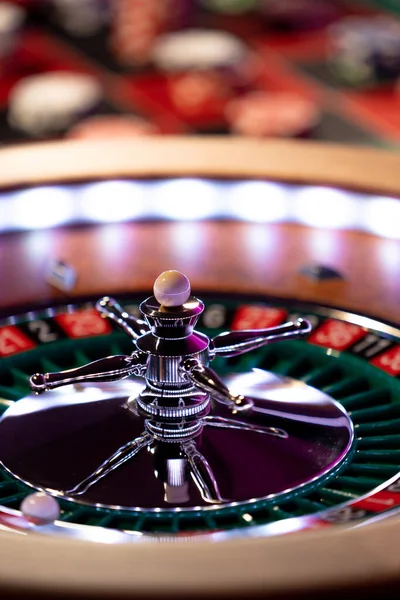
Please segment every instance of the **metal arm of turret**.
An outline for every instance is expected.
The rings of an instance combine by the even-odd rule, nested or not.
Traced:
[[[306,336],[311,330],[311,324],[305,319],[300,318],[294,322],[290,322],[274,327],[256,330],[241,330],[222,333],[211,340],[210,351],[210,357],[214,359],[214,356],[233,357],[259,348],[264,346],[290,338],[291,339]]]
[[[131,353],[133,355],[119,355],[106,357],[77,368],[59,372],[42,374],[43,373],[37,373],[30,377],[30,388],[37,394],[63,386],[73,384],[85,382],[105,382],[118,380],[132,375],[143,376],[146,371],[147,355],[139,351]]]
[[[96,308],[100,313],[114,322],[126,333],[135,340],[142,335],[150,330],[149,326],[146,322],[131,315],[125,311],[115,299],[105,296],[96,303]]]

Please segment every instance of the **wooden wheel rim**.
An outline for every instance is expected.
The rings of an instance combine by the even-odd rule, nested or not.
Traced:
[[[4,585],[14,591],[27,592],[79,594],[149,596],[161,593],[179,595],[195,592],[200,595],[215,593],[237,595],[262,594],[271,596],[277,593],[295,594],[304,591],[326,590],[332,586],[356,586],[362,579],[364,584],[392,581],[398,577],[400,561],[396,552],[399,524],[392,521],[363,528],[330,530],[263,539],[233,540],[212,545],[198,540],[188,545],[151,544],[122,546],[91,545],[71,540],[65,541],[35,536],[2,535],[3,560],[0,564],[0,575]],[[73,142],[40,145],[3,150],[0,154],[1,169],[0,186],[7,187],[98,178],[192,176],[232,178],[262,178],[291,182],[329,185],[385,194],[400,195],[400,183],[397,176],[400,165],[400,158],[388,153],[309,144],[231,140],[164,139],[99,145]],[[380,282],[379,299],[372,304],[372,313],[393,320],[398,309],[399,288],[390,283],[392,274]],[[344,301],[345,308],[358,308],[360,297],[340,293],[329,285],[316,297],[312,286],[306,294],[323,303],[329,298]],[[211,288],[219,273],[215,272],[214,279],[199,273],[196,280],[199,286]],[[134,287],[145,289],[152,275],[147,271],[134,282]],[[271,291],[269,282],[258,287],[256,291]],[[230,274],[227,291],[235,286],[234,275]],[[250,292],[254,283],[253,273],[246,285]],[[30,302],[33,296],[18,297],[19,302]],[[293,281],[293,288],[282,290],[288,296],[299,282]],[[395,293],[391,300],[385,298],[385,292]],[[44,291],[40,288],[34,299],[38,299]],[[24,570],[24,581],[21,580],[21,566]],[[384,308],[378,311],[384,297]],[[88,292],[84,287],[79,293]]]

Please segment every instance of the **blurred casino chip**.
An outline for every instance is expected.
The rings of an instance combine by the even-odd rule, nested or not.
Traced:
[[[233,134],[245,135],[249,136],[289,138],[304,137],[312,135],[319,123],[321,117],[319,107],[315,102],[296,93],[282,92],[270,92],[254,91],[231,101],[226,105],[225,116]]]
[[[109,22],[110,14],[110,9],[112,0],[50,0],[51,4],[50,8],[52,20],[64,30],[72,35],[79,37],[91,36],[99,31]]]
[[[23,8],[13,4],[4,2],[0,2],[0,59],[6,58],[13,52],[17,45],[20,32],[22,31],[26,17],[26,13]]]
[[[186,73],[169,78],[167,87],[170,99],[179,112],[181,116],[188,117],[200,114],[221,114],[225,107],[226,103],[232,96],[232,90],[226,86],[222,77],[215,73],[209,72],[192,72]]]
[[[94,114],[101,104],[103,97],[103,92],[100,84],[95,78],[89,75],[80,73],[55,71],[23,78],[15,85],[9,96],[8,119],[11,126],[31,137],[40,138],[62,135],[73,125],[90,114]]]
[[[329,28],[328,57],[328,63],[340,80],[355,85],[360,85],[382,80],[387,80],[395,78],[400,75],[400,21],[393,17],[385,15],[358,17],[348,17],[333,25]]]
[[[152,61],[156,68],[164,73],[205,72],[218,74],[227,86],[240,91],[247,88],[253,84],[261,72],[261,65],[254,53],[243,40],[234,35],[222,30],[196,29],[193,28],[162,35],[158,38],[151,55]]]

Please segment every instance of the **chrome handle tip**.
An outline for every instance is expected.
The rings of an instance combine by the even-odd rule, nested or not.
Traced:
[[[47,383],[45,375],[40,373],[36,373],[30,377],[30,386],[32,391],[37,394],[41,394],[47,390]]]
[[[97,301],[96,305],[96,309],[100,312],[114,308],[117,304],[116,300],[107,296],[104,297]]]
[[[302,335],[306,335],[312,331],[312,327],[311,322],[306,319],[301,317],[299,318],[298,318],[295,324]]]
[[[240,395],[241,396],[235,396],[237,397],[233,400],[232,409],[233,414],[237,413],[238,412],[245,412],[253,410],[254,404],[253,400]]]

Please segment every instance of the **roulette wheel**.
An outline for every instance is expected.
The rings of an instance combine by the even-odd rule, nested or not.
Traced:
[[[374,150],[285,142],[166,138],[131,141],[50,143],[1,150],[1,235],[0,420],[1,588],[4,597],[113,597],[200,596],[294,598],[351,593],[356,597],[397,593],[399,565],[397,554],[400,438],[398,434],[400,390],[399,259],[397,155]],[[175,293],[167,276],[166,291],[158,276],[172,268],[189,276],[192,292],[169,304],[162,293]],[[38,514],[39,498],[45,498],[58,514]]]

